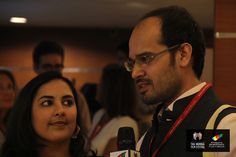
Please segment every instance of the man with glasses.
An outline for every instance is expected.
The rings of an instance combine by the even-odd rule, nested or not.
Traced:
[[[158,104],[153,119],[152,126],[140,140],[137,145],[137,149],[140,150],[142,157],[171,157],[175,156],[188,157],[198,157],[208,155],[220,157],[236,156],[236,123],[236,109],[228,105],[223,105],[215,95],[210,84],[200,81],[202,70],[204,65],[205,47],[202,33],[198,25],[186,9],[176,6],[161,8],[153,11],[147,14],[141,19],[132,32],[129,43],[129,59],[125,62],[125,66],[135,80],[138,90],[145,104],[149,105]],[[205,150],[187,150],[187,132],[193,129],[230,129],[230,148],[229,152],[214,152],[206,153]]]
[[[64,66],[64,50],[62,46],[55,42],[51,41],[42,41],[34,48],[33,55],[33,63],[34,71],[38,74],[45,73],[43,72],[56,71],[62,73]],[[90,129],[91,125],[91,121],[90,114],[87,103],[83,95],[78,91],[79,103],[81,110],[81,114],[83,122],[84,128],[85,126],[85,131],[88,131]]]

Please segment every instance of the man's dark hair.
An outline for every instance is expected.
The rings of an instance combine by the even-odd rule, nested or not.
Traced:
[[[52,80],[61,80],[68,84],[73,94],[77,110],[77,123],[81,129],[76,139],[71,139],[70,148],[70,152],[73,157],[82,156],[84,155],[84,147],[85,137],[83,132],[84,130],[82,125],[80,113],[82,109],[79,109],[77,94],[76,90],[70,80],[64,77],[58,72],[46,72],[39,75],[30,81],[21,91],[14,105],[12,112],[11,111],[9,122],[7,128],[7,132],[6,139],[1,151],[1,157],[20,157],[24,156],[29,157],[31,156],[38,157],[38,155],[40,148],[45,146],[37,140],[40,138],[35,131],[33,127],[32,120],[32,108],[33,100],[37,92],[41,86],[47,83]]]
[[[64,61],[64,50],[62,46],[55,42],[51,41],[43,41],[41,42],[34,48],[33,55],[33,61],[34,65],[36,65],[38,67],[40,63],[40,60],[43,55],[52,54],[57,54],[63,57],[62,58]]]
[[[198,24],[197,23],[186,9],[182,7],[176,6],[169,6],[152,11],[146,14],[142,19],[143,20],[150,17],[157,17],[161,19],[162,25],[161,29],[162,33],[161,39],[161,43],[166,45],[169,47],[173,46],[177,44],[187,43],[191,44],[193,50],[192,52],[192,56],[193,60],[192,67],[196,76],[200,79],[204,65],[205,50],[205,46],[203,34]]]

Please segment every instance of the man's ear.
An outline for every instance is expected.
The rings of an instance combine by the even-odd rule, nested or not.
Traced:
[[[181,67],[185,67],[192,64],[191,60],[192,58],[192,46],[188,43],[185,43],[181,44],[181,45],[179,49],[178,57],[177,57],[179,64]]]

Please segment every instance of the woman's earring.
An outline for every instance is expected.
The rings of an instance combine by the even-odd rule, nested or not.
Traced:
[[[71,138],[74,139],[76,139],[80,131],[80,127],[77,125],[74,133]]]

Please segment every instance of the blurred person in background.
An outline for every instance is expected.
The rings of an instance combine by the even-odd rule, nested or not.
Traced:
[[[61,73],[64,67],[64,60],[65,56],[64,54],[64,50],[62,46],[55,42],[49,41],[42,41],[34,48],[33,55],[33,65],[34,71],[38,74],[39,74],[50,71],[57,71]]]
[[[81,111],[79,107],[77,95],[76,91],[71,81],[64,77],[58,72],[47,73],[41,74],[34,78],[21,90],[13,108],[9,121],[9,126],[8,124],[5,143],[3,144],[1,157],[55,157],[85,157],[84,144],[84,135],[83,130],[80,129],[83,123],[80,115]]]
[[[4,140],[4,136],[6,132],[6,125],[10,111],[13,106],[16,96],[17,87],[16,86],[16,82],[14,77],[12,73],[8,70],[4,69],[0,69],[0,146],[1,146]]]
[[[64,66],[64,57],[65,59],[64,51],[63,47],[57,43],[52,41],[42,41],[34,48],[33,55],[33,66],[35,73],[40,74],[46,72],[52,71],[56,71],[62,73]],[[77,91],[79,99],[79,104],[82,111],[81,113],[85,129],[88,133],[88,131],[91,126],[91,122],[90,113],[88,107],[88,105],[84,97],[81,93],[82,92]]]
[[[109,157],[110,152],[117,150],[117,134],[120,127],[128,126],[133,128],[135,133],[136,140],[138,139],[139,135],[138,125],[135,119],[136,94],[135,89],[134,83],[129,73],[125,70],[123,66],[116,64],[111,64],[106,66],[103,70],[100,82],[98,86],[98,93],[97,97],[102,107],[94,116],[91,129],[89,133],[89,140],[90,148],[94,151],[100,156]]]
[[[125,61],[129,58],[129,48],[128,41],[124,41],[120,43],[116,48],[117,61],[118,63],[119,64],[123,66]]]
[[[84,96],[86,100],[90,110],[91,119],[92,119],[95,113],[100,109],[101,109],[101,105],[100,104],[97,100],[96,98],[97,90],[97,84],[95,83],[85,83],[81,88],[80,90],[81,92]]]

